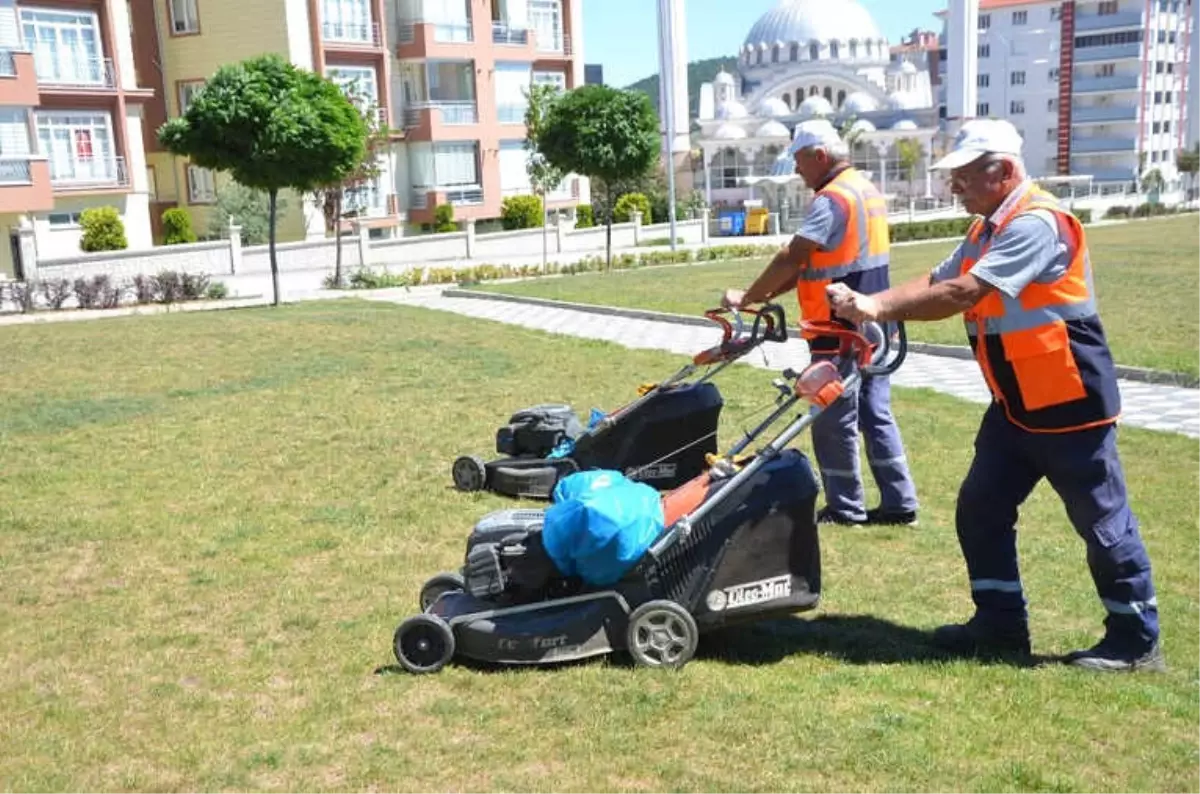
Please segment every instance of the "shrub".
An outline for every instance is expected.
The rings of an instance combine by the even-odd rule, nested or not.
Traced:
[[[1079,221],[1083,224],[1091,223],[1092,219],[1092,209],[1073,209],[1072,212]]]
[[[61,309],[67,299],[71,296],[73,291],[71,282],[66,279],[55,279],[41,282],[40,289],[43,298],[47,306],[54,310]]]
[[[158,302],[167,305],[177,302],[183,297],[183,280],[178,272],[165,270],[159,272],[154,278],[155,289]]]
[[[123,285],[114,283],[109,280],[108,276],[97,276],[94,280],[99,281],[98,296],[100,308],[108,309],[115,308],[119,306],[125,293],[125,289]]]
[[[132,285],[134,297],[138,304],[148,304],[155,301],[157,294],[157,285],[153,277],[148,276],[141,274],[136,274],[132,280]]]
[[[92,279],[76,278],[73,283],[73,290],[79,310],[99,308],[101,302],[103,289],[107,286],[108,279],[107,275],[101,274]]]
[[[576,228],[590,228],[594,226],[594,215],[592,206],[589,204],[582,204],[577,206],[576,211]]]
[[[1113,205],[1107,209],[1104,215],[1105,218],[1128,218],[1131,213],[1131,207],[1123,205]]]
[[[164,245],[171,245],[192,243],[196,242],[197,238],[192,226],[191,216],[187,211],[180,208],[173,208],[165,211],[162,216],[162,220],[164,232]]]
[[[457,224],[454,221],[454,209],[452,205],[446,204],[435,206],[434,215],[434,231],[439,233],[448,232],[454,232],[458,230]]]
[[[654,238],[642,241],[640,245],[649,247],[660,246],[669,246],[671,243],[671,237],[661,237],[659,238]],[[684,239],[676,236],[675,241],[678,244],[684,244]]]
[[[34,310],[36,306],[36,282],[20,281],[15,281],[10,283],[9,288],[10,299],[22,313],[28,313]]]
[[[206,274],[193,274],[184,272],[180,276],[180,290],[184,300],[197,300],[204,296],[209,285],[210,277]]]
[[[626,193],[617,200],[613,208],[613,220],[619,224],[631,221],[631,213],[635,211],[641,211],[641,224],[649,224],[653,222],[653,218],[649,199],[643,193]]]
[[[205,292],[205,298],[212,300],[218,300],[225,299],[228,295],[228,289],[225,283],[217,281],[209,284]]]
[[[83,231],[80,243],[81,249],[86,252],[92,252],[122,250],[128,247],[124,226],[119,213],[115,207],[99,207],[85,210],[81,213],[80,222]]]
[[[541,197],[529,195],[518,195],[504,198],[502,202],[501,213],[501,220],[504,230],[515,230],[540,227],[544,224],[544,215]]]

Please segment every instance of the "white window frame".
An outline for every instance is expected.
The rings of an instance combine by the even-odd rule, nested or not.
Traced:
[[[1025,105],[1023,100],[1014,99],[1010,101],[1010,115],[1019,115],[1025,113]]]
[[[321,0],[322,39],[328,41],[340,41],[371,45],[374,41],[374,29],[369,0]]]
[[[325,76],[339,87],[351,100],[365,97],[373,107],[379,104],[378,76],[376,68],[372,66],[346,65],[326,66]],[[351,89],[357,87],[360,94],[352,94]]]
[[[11,158],[28,158],[32,153],[32,148],[30,140],[28,109],[17,106],[0,107],[0,157]]]
[[[38,82],[56,84],[100,86],[110,85],[112,81],[104,51],[98,16],[94,11],[35,7],[21,7],[20,14],[22,36],[33,54]]]
[[[561,0],[529,0],[529,25],[535,31],[536,49],[542,52],[563,52],[565,48],[565,41],[562,4]],[[762,63],[763,52],[760,48],[757,53],[758,63]]]
[[[554,85],[559,91],[566,92],[566,74],[562,71],[533,71],[531,77],[532,85]]]
[[[120,176],[118,167],[111,115],[108,111],[37,111],[36,118],[39,152],[49,160],[52,181],[58,183],[92,183],[117,182]],[[65,159],[59,156],[63,141],[62,132],[68,133],[66,142],[69,154]],[[80,156],[79,150],[85,143],[90,155]],[[97,163],[102,173],[97,174]]]
[[[1011,24],[1015,26],[1018,25],[1027,25],[1027,10],[1020,10],[1018,11],[1012,11]]]
[[[1026,79],[1026,74],[1024,70],[1010,71],[1010,85],[1017,86],[1025,85]]]
[[[171,27],[170,32],[174,36],[199,34],[200,30],[197,4],[199,0],[168,0],[168,7]]]
[[[210,204],[216,201],[215,175],[211,170],[188,164],[186,176],[187,181],[189,204]]]
[[[186,80],[178,82],[176,100],[178,104],[179,116],[183,116],[194,99],[197,92],[204,87],[206,81],[202,79],[198,80]]]
[[[977,102],[976,115],[978,117],[988,117],[990,114],[990,106],[988,102]]]

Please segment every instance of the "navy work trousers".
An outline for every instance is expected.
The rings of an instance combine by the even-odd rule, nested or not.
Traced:
[[[899,429],[891,410],[889,377],[867,377],[858,387],[824,410],[812,426],[813,447],[825,489],[827,505],[836,513],[850,520],[866,520],[865,498],[859,458],[859,433],[864,437],[869,466],[881,494],[881,510],[888,513],[916,511],[918,506],[915,486],[908,465]],[[813,361],[831,358],[820,354],[813,354]]]
[[[1137,651],[1148,649],[1159,638],[1158,614],[1150,563],[1128,500],[1124,475],[1118,455],[1116,425],[1111,425],[1063,433],[1031,433],[1012,424],[1004,414],[1002,406],[993,402],[985,413],[975,443],[975,456],[957,499],[956,527],[971,583],[973,601],[982,621],[1014,629],[1026,625],[1026,605],[1019,574],[1016,541],[1017,510],[1044,476],[1063,501],[1071,523],[1086,545],[1087,560],[1097,593],[1108,614],[1105,623],[1108,637]]]

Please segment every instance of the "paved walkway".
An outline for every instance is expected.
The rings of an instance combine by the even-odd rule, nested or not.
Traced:
[[[507,301],[443,296],[436,290],[405,291],[401,289],[359,293],[367,299],[401,303],[574,336],[613,342],[627,347],[663,350],[690,355],[719,341],[720,331],[714,326],[701,326]],[[1200,390],[1123,380],[1119,381],[1124,405],[1123,424],[1177,433],[1200,438]],[[907,387],[924,387],[977,403],[988,403],[990,396],[974,361],[911,352],[901,369],[893,377],[894,384]],[[809,362],[805,343],[793,338],[784,344],[767,344],[744,359],[744,363],[767,369],[801,368]]]

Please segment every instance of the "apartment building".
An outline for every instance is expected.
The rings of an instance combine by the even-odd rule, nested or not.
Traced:
[[[380,157],[378,178],[347,197],[343,208],[379,236],[401,233],[403,227],[431,222],[436,204],[453,204],[456,219],[498,217],[504,195],[530,192],[525,172],[523,88],[537,80],[569,88],[581,83],[580,0],[131,0],[137,62],[156,94],[146,112],[145,133],[152,191],[152,217],[173,206],[188,208],[198,230],[205,231],[222,177],[160,150],[152,133],[167,118],[185,112],[191,98],[220,66],[267,52],[278,53],[298,66],[324,74],[363,101],[392,131],[391,147]],[[310,198],[289,194],[280,224],[281,241],[325,236],[325,218]],[[581,196],[581,180],[571,180],[548,198],[549,207],[571,208]]]
[[[79,253],[79,214],[90,207],[113,206],[122,214],[131,247],[147,247],[152,243],[148,207],[149,191],[144,160],[142,115],[154,92],[140,84],[135,73],[128,4],[114,0],[47,0],[43,3],[0,0],[0,228],[7,229],[9,243],[0,247],[0,278],[22,274],[18,228],[32,226],[38,258],[51,258]]]
[[[1188,117],[1186,75],[1195,14],[1191,0],[981,0],[978,7],[976,51],[945,63],[948,70],[961,70],[975,81],[976,116],[1007,118],[1021,131],[1025,140],[1025,162],[1033,176],[1089,175],[1099,183],[1127,183],[1148,169],[1159,168],[1172,190],[1179,185],[1174,163],[1177,150],[1183,146]],[[938,92],[944,108],[945,91]]]

